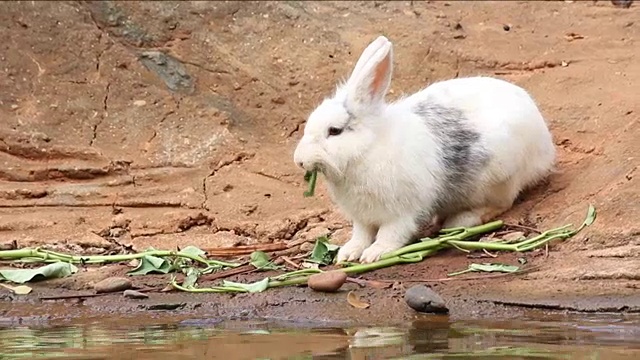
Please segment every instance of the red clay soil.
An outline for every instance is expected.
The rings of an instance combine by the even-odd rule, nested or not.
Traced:
[[[395,72],[389,99],[415,91],[436,80],[473,75],[490,75],[516,82],[534,95],[550,125],[559,153],[557,172],[501,218],[508,222],[544,229],[582,221],[589,203],[597,207],[598,221],[574,238],[552,246],[548,257],[541,251],[525,255],[539,270],[520,276],[433,283],[451,307],[452,316],[518,316],[510,304],[593,311],[639,311],[640,237],[639,135],[640,82],[638,5],[619,9],[607,1],[545,2],[379,2],[89,2],[1,2],[0,7],[0,119],[0,245],[4,248],[40,246],[73,253],[98,254],[194,246],[207,248],[280,242],[301,242],[307,251],[317,236],[328,235],[340,245],[349,237],[350,227],[328,198],[321,178],[314,198],[303,198],[303,173],[293,164],[292,153],[309,113],[350,71],[363,48],[380,33],[395,42]],[[178,311],[225,316],[258,316],[310,321],[396,321],[414,316],[402,300],[403,289],[414,281],[441,278],[478,260],[450,251],[420,263],[369,273],[364,278],[399,280],[391,289],[356,289],[371,306],[359,311],[346,304],[346,291],[358,288],[351,283],[339,294],[320,294],[303,287],[239,295],[152,294],[149,300],[131,301],[117,295],[81,300],[87,311],[126,313],[136,309],[148,311],[152,304],[174,304]],[[19,301],[44,306],[37,297],[87,290],[95,280],[128,271],[125,265],[86,269],[69,278],[38,284],[32,294],[19,298],[2,290],[4,316],[19,315]],[[167,284],[168,276],[133,277],[139,287]],[[505,254],[494,260],[516,263],[517,255]]]

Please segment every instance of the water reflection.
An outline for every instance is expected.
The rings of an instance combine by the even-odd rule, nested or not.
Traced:
[[[0,359],[152,359],[156,360],[209,359],[401,359],[492,358],[525,359],[630,359],[640,357],[640,319],[620,316],[556,316],[536,314],[536,316],[518,321],[492,321],[482,320],[450,322],[447,317],[423,317],[405,326],[389,327],[321,328],[298,326],[294,328],[271,322],[223,321],[219,319],[189,319],[168,324],[137,326],[99,322],[70,326],[42,326],[0,325]]]

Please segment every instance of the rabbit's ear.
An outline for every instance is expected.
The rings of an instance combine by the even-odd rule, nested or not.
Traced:
[[[379,36],[364,49],[360,57],[355,65],[353,70],[350,76],[351,79],[355,79],[361,71],[364,66],[367,62],[374,54],[377,50],[381,48],[386,42],[388,42],[387,38],[383,36]]]
[[[348,95],[348,101],[350,105],[359,106],[369,106],[382,101],[388,90],[391,79],[393,67],[393,51],[391,42],[385,36],[380,36],[365,49],[354,69],[351,78],[347,81]]]

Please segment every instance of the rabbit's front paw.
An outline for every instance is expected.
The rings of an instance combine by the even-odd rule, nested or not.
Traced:
[[[363,252],[370,244],[369,242],[363,239],[353,238],[346,243],[339,249],[336,260],[337,263],[345,261],[349,262],[353,262],[358,260]]]
[[[379,260],[381,256],[387,253],[392,252],[400,248],[401,246],[391,243],[387,243],[375,242],[363,251],[359,259],[360,263],[371,263]]]

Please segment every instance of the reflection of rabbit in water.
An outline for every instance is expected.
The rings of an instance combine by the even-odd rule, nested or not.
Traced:
[[[423,220],[433,220],[443,227],[474,226],[486,222],[510,208],[519,193],[548,174],[555,162],[555,149],[547,125],[533,100],[522,88],[502,80],[486,77],[461,78],[435,83],[416,93],[392,103],[383,101],[390,84],[393,66],[392,43],[381,35],[364,50],[347,82],[339,86],[334,96],[323,101],[310,115],[294,155],[294,161],[305,170],[317,170],[324,174],[331,197],[353,222],[352,238],[339,250],[337,261],[374,262],[385,253],[395,250],[409,243]]]

